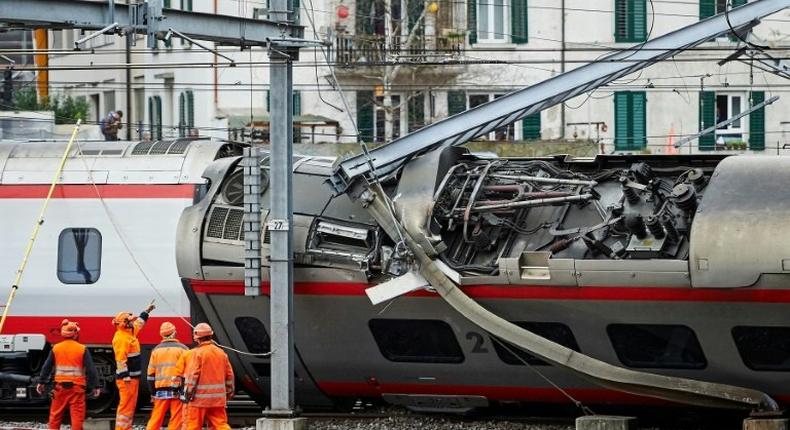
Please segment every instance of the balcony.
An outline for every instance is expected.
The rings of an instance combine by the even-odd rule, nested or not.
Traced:
[[[384,35],[358,35],[343,33],[336,36],[333,49],[334,61],[339,67],[339,71],[353,72],[357,68],[381,67],[387,61],[403,64],[434,64],[438,67],[461,60],[465,41],[465,35],[449,33],[442,36],[415,36],[407,48],[407,36],[394,36],[388,48]]]

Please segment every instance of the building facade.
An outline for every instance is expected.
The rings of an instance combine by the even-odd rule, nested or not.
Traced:
[[[384,142],[517,89],[529,86],[604,56],[608,51],[641,43],[724,10],[727,2],[720,0],[671,1],[663,0],[308,0],[292,6],[293,17],[305,26],[305,36],[332,43],[326,50],[304,48],[294,68],[294,112],[302,126],[295,135],[301,142]],[[739,61],[717,64],[744,43],[733,37],[722,37],[646,69],[482,137],[487,140],[527,142],[540,139],[589,140],[600,142],[602,152],[693,153],[714,150],[778,154],[790,140],[790,99],[783,99],[675,150],[674,143],[785,91],[788,81]],[[159,48],[151,52],[139,35],[129,55],[133,64],[127,80],[125,68],[98,68],[87,71],[53,71],[50,75],[52,89],[89,97],[96,122],[109,111],[119,109],[130,115],[134,129],[149,130],[154,138],[183,135],[194,127],[203,135],[228,136],[228,130],[242,124],[265,124],[268,119],[268,56],[260,49],[218,48],[223,55],[231,57],[236,64],[176,38],[159,42]],[[93,64],[126,64],[125,41],[121,36],[102,36],[87,43],[94,53],[52,55],[51,66],[84,64],[88,55]],[[266,1],[207,0],[169,0],[165,7],[251,17],[266,17]],[[775,47],[780,58],[785,51],[790,11],[784,11],[764,19],[751,35],[761,44]],[[50,34],[51,49],[70,49],[79,32],[62,31]],[[733,0],[735,7],[747,0]]]

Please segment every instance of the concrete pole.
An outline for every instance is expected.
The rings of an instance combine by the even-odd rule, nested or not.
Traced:
[[[272,358],[271,363],[271,416],[292,416],[294,408],[294,360],[293,318],[292,203],[292,180],[293,102],[292,57],[290,53],[272,45],[269,50],[271,99],[270,103],[270,129],[271,151],[270,165],[271,207],[270,220],[267,225],[271,236],[270,273],[271,292],[270,297],[270,321]],[[270,20],[282,22],[289,20],[288,0],[271,0]]]

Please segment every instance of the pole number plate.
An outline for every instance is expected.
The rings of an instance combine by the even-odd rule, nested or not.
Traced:
[[[289,224],[287,220],[281,219],[273,219],[267,222],[267,226],[268,230],[273,231],[289,231]]]

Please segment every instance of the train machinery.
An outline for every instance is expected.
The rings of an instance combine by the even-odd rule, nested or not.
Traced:
[[[175,262],[176,228],[181,211],[198,200],[207,189],[206,180],[200,175],[216,159],[241,153],[233,145],[209,139],[190,139],[183,138],[150,142],[85,142],[73,147],[51,201],[13,306],[0,339],[0,406],[47,404],[48,399],[36,394],[34,379],[52,344],[60,340],[60,322],[67,317],[81,324],[81,341],[90,347],[103,383],[103,396],[90,402],[91,410],[104,410],[114,399],[114,360],[110,346],[114,330],[110,320],[120,310],[140,311],[154,297],[159,305],[149,320],[150,327],[140,334],[145,353],[159,341],[158,326],[163,321],[174,322],[182,336],[189,337],[190,305],[178,279]],[[0,234],[0,273],[10,281],[17,268],[33,225],[67,144],[62,141],[1,141],[0,146],[0,216],[4,222]]]
[[[298,403],[304,407],[331,405],[345,399],[376,398],[417,409],[466,410],[499,402],[542,401],[631,404],[668,402],[773,412],[790,398],[783,376],[790,370],[790,319],[782,307],[790,298],[790,242],[783,234],[789,198],[790,159],[778,157],[699,155],[677,156],[616,155],[582,159],[562,157],[515,159],[479,157],[460,147],[463,143],[735,29],[741,31],[757,24],[757,19],[790,6],[790,1],[761,0],[688,26],[426,127],[359,156],[337,161],[318,157],[295,157],[293,166],[294,200],[294,304],[296,351],[295,380]],[[268,352],[268,282],[264,279],[262,296],[244,296],[243,175],[239,156],[215,161],[204,173],[211,185],[201,200],[184,211],[178,227],[177,265],[192,303],[213,326],[222,342],[252,353]],[[246,390],[265,404],[272,372],[267,358],[231,354]],[[268,159],[261,164],[264,226],[269,215]],[[263,269],[268,268],[269,233],[262,234]]]

